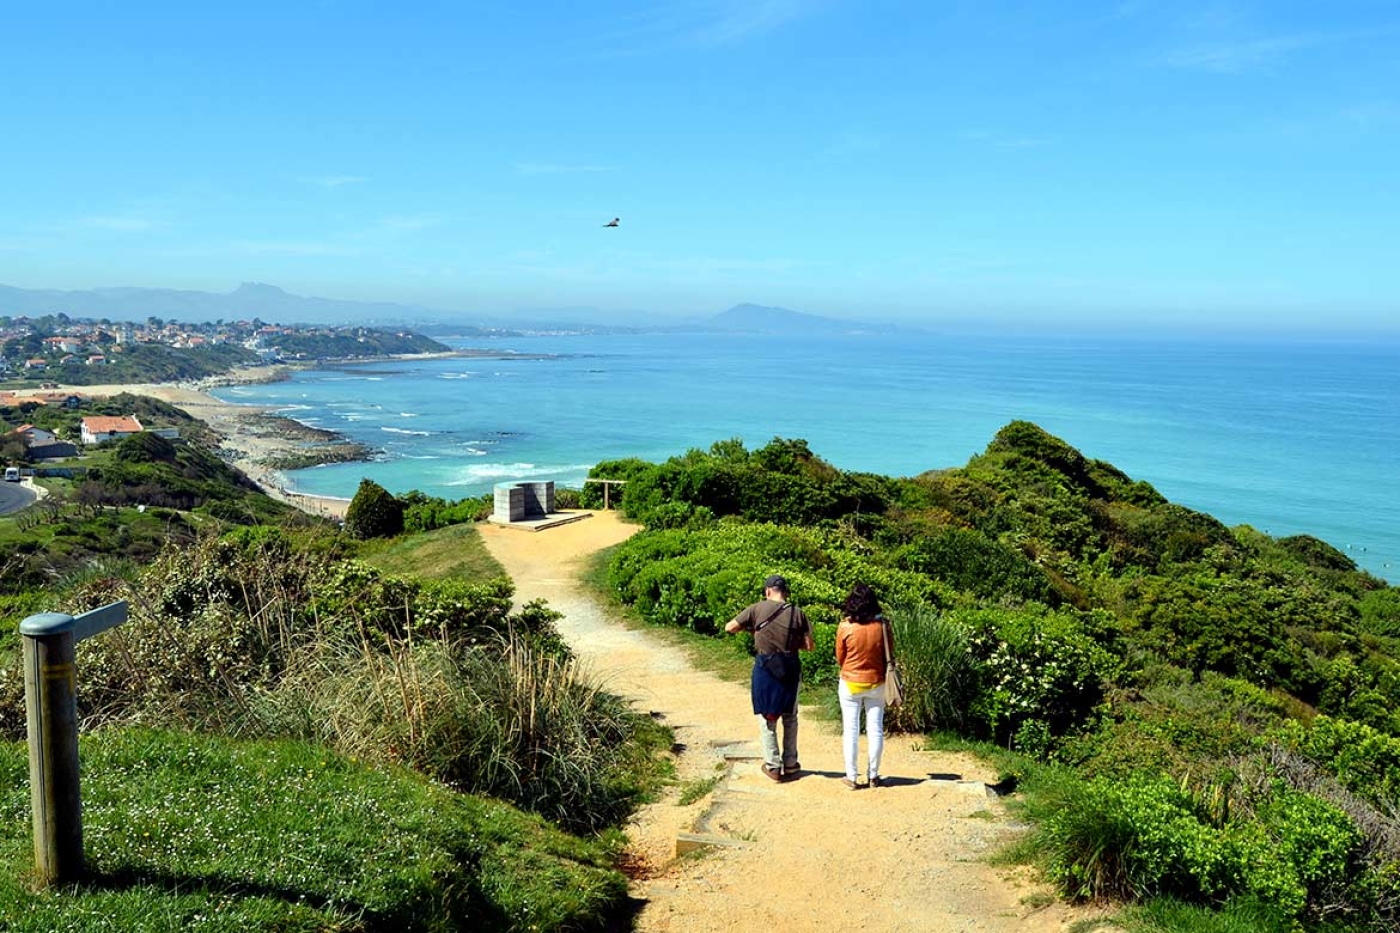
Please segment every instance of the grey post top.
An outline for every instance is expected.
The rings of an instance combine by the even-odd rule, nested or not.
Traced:
[[[118,601],[76,616],[53,612],[41,613],[29,616],[21,622],[19,628],[22,635],[37,638],[71,633],[75,641],[79,641],[121,624],[128,619],[128,602]]]

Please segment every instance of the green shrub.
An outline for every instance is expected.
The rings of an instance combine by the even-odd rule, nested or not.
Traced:
[[[979,531],[955,527],[937,528],[900,550],[895,559],[899,567],[920,572],[980,598],[996,598],[1004,600],[1050,602],[1057,597],[1044,572],[1016,551],[990,539]]]
[[[118,460],[134,463],[152,463],[156,462],[175,463],[177,459],[176,446],[169,440],[151,432],[142,431],[123,438],[116,446],[114,457]]]
[[[1400,588],[1390,587],[1369,591],[1359,602],[1360,622],[1362,629],[1374,635],[1394,639],[1400,639]]]
[[[589,479],[610,479],[623,481],[624,485],[615,485],[608,487],[606,499],[611,508],[620,509],[625,508],[627,485],[649,471],[655,469],[655,464],[636,458],[626,458],[617,460],[601,461],[590,470],[588,475]],[[604,486],[600,483],[585,483],[580,491],[580,506],[589,509],[602,509],[604,502]]]
[[[1400,809],[1400,738],[1387,735],[1365,724],[1323,715],[1315,717],[1308,728],[1291,722],[1280,734],[1285,745],[1298,751],[1337,777],[1344,787],[1383,810]]]
[[[1072,788],[1037,830],[1036,845],[1045,858],[1048,873],[1067,895],[1078,900],[1102,897],[1136,900],[1165,896],[1196,904],[1222,903],[1235,898],[1250,898],[1274,908],[1289,919],[1345,915],[1360,919],[1372,915],[1370,885],[1361,862],[1362,838],[1354,824],[1336,807],[1315,797],[1289,790],[1273,790],[1257,803],[1257,819],[1222,820],[1181,785],[1167,777],[1142,773],[1116,778],[1099,778]]]
[[[396,536],[404,531],[404,508],[402,503],[380,485],[365,477],[361,482],[347,510],[345,518],[345,530],[353,537],[363,539]]]
[[[487,520],[494,510],[494,501],[491,495],[452,501],[429,496],[417,490],[413,490],[401,497],[404,514],[403,530],[411,532],[423,532],[449,526]]]
[[[1027,609],[1023,610],[957,610],[949,614],[951,621],[963,627],[981,680],[970,710],[986,734],[1003,743],[1010,743],[1029,721],[1044,723],[1044,730],[1033,728],[1023,735],[1063,736],[1087,724],[1103,699],[1105,683],[1112,679],[1117,667],[1111,655],[1090,636],[1080,618],[1069,613]]]

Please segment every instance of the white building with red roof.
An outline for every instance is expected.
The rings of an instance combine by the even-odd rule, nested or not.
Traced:
[[[81,422],[81,440],[84,445],[91,445],[118,438],[126,437],[145,430],[134,414],[130,416],[92,416],[84,417]]]

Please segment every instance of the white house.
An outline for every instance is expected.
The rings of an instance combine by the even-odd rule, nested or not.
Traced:
[[[51,432],[38,428],[31,424],[23,424],[10,433],[18,434],[24,437],[27,446],[48,444],[56,441],[56,436]]]
[[[144,430],[136,416],[91,416],[83,418],[81,422],[81,440],[84,445],[91,445],[118,438],[126,437]]]

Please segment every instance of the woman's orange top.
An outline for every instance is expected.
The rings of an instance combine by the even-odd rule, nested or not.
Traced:
[[[886,669],[884,622],[879,620],[862,623],[844,618],[837,628],[835,651],[841,678],[849,684],[864,685],[876,685],[884,681]],[[893,651],[893,640],[891,636],[890,644]]]

